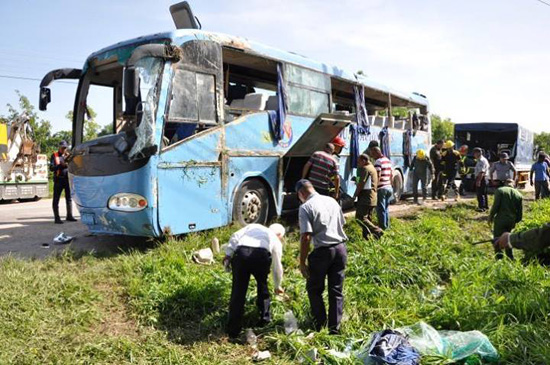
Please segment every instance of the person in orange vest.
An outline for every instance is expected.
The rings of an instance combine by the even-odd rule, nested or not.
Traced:
[[[65,195],[67,211],[66,221],[72,222],[76,221],[72,213],[72,204],[71,193],[68,178],[68,166],[66,162],[68,145],[66,141],[61,141],[58,150],[52,154],[50,161],[50,169],[53,173],[54,177],[54,186],[52,206],[56,224],[63,224],[59,214],[59,202],[62,192],[65,191]]]

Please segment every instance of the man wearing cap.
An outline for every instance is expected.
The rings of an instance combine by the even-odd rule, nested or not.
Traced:
[[[473,150],[474,157],[477,161],[474,170],[476,191],[478,203],[477,211],[484,212],[488,209],[487,182],[487,176],[489,169],[489,163],[487,159],[483,156],[481,148],[477,147]]]
[[[302,172],[302,178],[304,179],[308,178],[316,190],[319,194],[332,197],[338,200],[339,196],[340,184],[339,167],[337,159],[333,155],[335,151],[335,146],[331,143],[327,143],[324,150],[315,152],[313,154],[305,165]]]
[[[334,150],[333,154],[339,158],[342,151],[345,146],[345,141],[342,137],[338,136],[336,136],[331,142],[334,146]]]
[[[499,162],[493,163],[489,170],[490,185],[501,186],[505,185],[506,180],[511,179],[516,182],[516,175],[517,171],[514,165],[509,159],[509,155],[505,152],[501,152],[499,156],[500,157]],[[496,171],[496,182],[493,178]]]
[[[325,287],[325,281],[328,277],[328,326],[330,334],[338,334],[343,313],[343,287],[347,257],[346,245],[347,237],[343,229],[345,222],[344,216],[340,206],[334,199],[318,194],[309,180],[302,179],[296,183],[296,191],[302,204],[299,210],[299,223],[301,236],[300,257],[300,271],[307,281],[306,287],[316,330],[320,329],[327,324],[327,314],[323,298],[323,294]],[[314,249],[310,254],[310,243],[313,243]]]
[[[494,198],[494,202],[489,214],[489,224],[493,223],[493,237],[496,239],[506,232],[510,232],[514,229],[515,225],[522,220],[523,206],[522,204],[523,198],[522,194],[513,187],[515,180],[511,179],[507,179],[504,186],[500,187],[495,191]],[[495,247],[496,259],[502,259],[503,255],[502,251],[499,247]],[[508,258],[513,259],[512,249],[506,247],[505,251]]]
[[[438,140],[435,145],[431,148],[429,153],[429,157],[431,161],[434,166],[434,177],[431,184],[432,196],[433,200],[440,198],[440,180],[442,179],[443,169],[441,153],[444,144],[443,140]]]
[[[241,330],[246,296],[251,274],[255,278],[257,285],[257,296],[256,303],[260,316],[259,327],[269,323],[271,319],[270,308],[270,295],[267,280],[271,267],[273,272],[273,278],[276,294],[284,294],[281,284],[283,275],[282,258],[282,244],[286,229],[280,224],[275,223],[268,228],[259,224],[250,224],[239,230],[231,236],[226,251],[226,255],[223,262],[225,267],[231,266],[232,274],[232,286],[227,329],[228,335],[233,338],[237,337]]]
[[[67,151],[68,145],[66,141],[61,141],[59,144],[59,149],[52,154],[50,161],[50,169],[53,173],[54,179],[54,185],[52,206],[56,224],[64,224],[60,217],[59,210],[59,202],[62,192],[65,191],[66,207],[67,211],[66,220],[71,222],[76,221],[72,213],[72,201],[70,188],[68,178],[68,166],[65,159],[69,156]]]
[[[434,172],[433,166],[430,160],[426,155],[425,151],[421,149],[416,151],[416,155],[413,159],[411,166],[411,170],[413,174],[413,196],[415,204],[419,204],[418,197],[418,183],[421,183],[423,203],[424,203],[427,197],[427,186],[429,179],[433,176]]]

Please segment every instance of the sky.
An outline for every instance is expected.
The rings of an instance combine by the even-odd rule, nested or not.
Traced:
[[[207,1],[189,0],[190,4],[205,30],[237,35],[352,71],[362,70],[370,78],[404,92],[420,92],[428,97],[432,112],[458,123],[473,122],[503,122],[518,123],[536,132],[550,132],[550,46],[550,7],[539,0],[470,0],[452,1],[430,0],[351,0],[329,1],[295,0],[261,1],[257,0]],[[37,0],[0,0],[0,115],[7,113],[6,103],[17,104],[17,89],[38,106],[38,81],[6,78],[13,77],[40,79],[50,70],[65,67],[81,68],[88,54],[117,42],[174,28],[168,7],[178,1],[112,0],[47,1]],[[53,132],[70,129],[70,123],[64,116],[73,108],[76,84],[70,81],[52,83],[52,102],[40,116],[52,122]],[[107,123],[110,117],[111,98],[97,91],[90,102],[98,114],[97,121]]]

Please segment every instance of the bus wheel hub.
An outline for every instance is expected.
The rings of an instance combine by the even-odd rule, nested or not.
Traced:
[[[255,192],[250,191],[246,193],[243,198],[242,204],[242,213],[244,220],[248,223],[254,222],[259,218],[262,207],[262,203],[259,195]]]

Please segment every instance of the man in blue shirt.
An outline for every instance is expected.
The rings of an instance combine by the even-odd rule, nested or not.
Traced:
[[[549,195],[549,167],[545,160],[546,157],[544,153],[539,153],[538,157],[538,161],[534,164],[532,166],[530,174],[530,183],[533,187],[533,175],[535,175],[535,199],[544,198]]]

